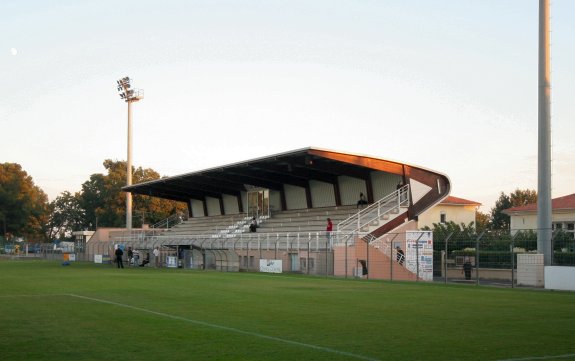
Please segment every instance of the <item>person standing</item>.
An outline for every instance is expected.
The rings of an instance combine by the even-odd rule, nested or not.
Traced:
[[[153,251],[154,259],[154,261],[155,267],[159,267],[160,261],[160,254],[159,247],[155,247]]]
[[[118,245],[115,251],[115,252],[117,267],[118,268],[124,268],[123,263],[123,258],[122,260],[123,255],[123,251],[122,250]]]
[[[465,273],[465,279],[467,280],[471,280],[471,277],[472,265],[469,259],[470,258],[465,258],[465,261],[463,265],[462,273]]]
[[[127,255],[128,257],[128,264],[129,266],[134,263],[135,263],[133,259],[134,255],[133,251],[131,247],[128,247]]]
[[[333,224],[330,218],[327,218],[326,234],[327,240],[330,244],[331,246],[331,234],[333,230]]]
[[[399,193],[400,202],[402,202],[406,200],[406,190],[402,188],[405,186],[405,185],[402,179],[397,185],[396,188]]]

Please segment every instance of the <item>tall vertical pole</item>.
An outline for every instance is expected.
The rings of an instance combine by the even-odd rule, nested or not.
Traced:
[[[551,90],[550,67],[550,0],[539,0],[539,53],[538,110],[538,206],[537,229],[538,227],[537,239],[538,251],[544,255],[544,265],[551,265],[552,259],[551,241],[552,229],[551,188],[551,165],[550,106]]]
[[[127,186],[132,186],[132,100],[127,100],[128,108],[128,118],[127,141]],[[126,192],[126,229],[131,232],[132,226],[132,196],[131,192]]]
[[[126,102],[128,103],[128,118],[127,141],[127,185],[128,187],[132,185],[132,103],[143,99],[143,91],[131,89],[130,79],[129,77],[125,77],[117,81],[117,88],[120,93],[120,97]],[[126,229],[131,233],[132,225],[132,194],[128,191],[126,194]]]

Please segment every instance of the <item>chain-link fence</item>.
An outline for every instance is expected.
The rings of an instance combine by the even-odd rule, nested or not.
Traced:
[[[367,233],[344,234],[335,232],[279,233],[240,234],[233,237],[179,236],[163,236],[153,232],[149,235],[124,236],[105,242],[75,243],[72,249],[63,249],[50,244],[2,243],[2,250],[6,255],[33,257],[61,260],[70,259],[66,255],[73,254],[73,260],[114,265],[116,247],[121,247],[124,252],[123,258],[125,266],[181,268],[235,272],[240,271],[259,271],[287,272],[318,276],[399,281],[427,281],[495,285],[510,287],[521,285],[522,264],[528,256],[537,254],[537,232],[532,230],[515,230],[511,232],[487,231],[480,233],[467,231],[462,232],[432,231],[412,231],[397,233],[388,233],[378,239]],[[557,231],[552,235],[553,265],[575,266],[575,240],[572,233]]]
[[[11,259],[40,259],[63,260],[65,252],[72,253],[76,252],[73,246],[70,248],[65,250],[52,243],[26,242],[25,241],[19,242],[12,240],[4,240],[0,239],[0,254],[2,258]]]
[[[523,284],[519,278],[522,274],[521,266],[528,255],[536,255],[538,247],[537,234],[536,230],[513,230],[512,232],[490,231],[479,233],[454,232],[446,233],[434,232],[434,277],[436,281],[499,285],[512,287]],[[572,234],[565,232],[558,231],[553,233],[551,241],[552,247],[552,265],[575,266],[575,240]]]

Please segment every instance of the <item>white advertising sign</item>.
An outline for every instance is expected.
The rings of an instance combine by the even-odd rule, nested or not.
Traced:
[[[260,272],[275,273],[282,273],[282,260],[274,260],[260,259]]]
[[[94,256],[94,263],[101,264],[102,262],[102,255],[97,255],[99,254],[95,255]]]
[[[406,231],[406,250],[405,254],[406,260],[406,265],[407,269],[416,274],[418,273],[420,279],[427,281],[433,281],[433,233],[430,231]],[[417,272],[417,268],[419,265],[419,272]]]
[[[177,268],[178,266],[177,257],[173,256],[167,256],[166,259],[166,266],[169,268]]]

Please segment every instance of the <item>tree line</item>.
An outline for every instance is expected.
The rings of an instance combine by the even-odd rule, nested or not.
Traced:
[[[483,231],[484,229],[501,230],[510,230],[510,216],[503,213],[504,210],[514,207],[518,207],[536,203],[537,201],[537,193],[535,190],[525,189],[517,189],[509,194],[501,192],[499,197],[496,201],[494,207],[492,207],[490,213],[477,212],[476,221],[477,219],[476,231]]]
[[[33,178],[17,163],[0,163],[0,231],[5,239],[20,238],[30,241],[42,242],[72,239],[72,231],[93,230],[97,227],[125,227],[125,193],[120,189],[125,185],[127,165],[125,161],[113,161],[108,159],[103,162],[106,174],[94,173],[83,183],[79,192],[74,193],[64,191],[52,201],[48,201],[48,197],[42,189],[34,184]],[[141,195],[133,195],[133,227],[141,227],[143,223],[153,224],[162,220],[177,212],[184,212],[188,209],[185,203]],[[133,182],[137,183],[160,179],[159,173],[149,168],[133,168]]]

